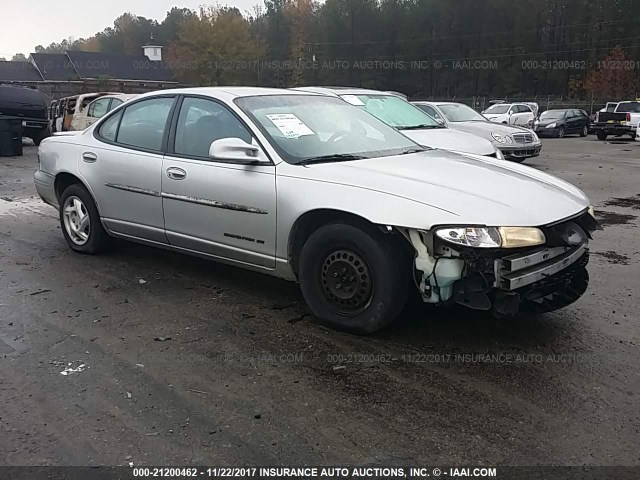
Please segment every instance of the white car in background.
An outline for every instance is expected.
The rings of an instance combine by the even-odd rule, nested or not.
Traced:
[[[398,92],[388,92],[348,87],[301,87],[294,90],[323,94],[341,98],[347,102],[366,111],[402,133],[420,145],[460,153],[487,156],[500,159],[504,159],[502,152],[489,141],[479,136],[456,130],[450,129],[407,101]]]
[[[138,96],[135,94],[108,94],[100,97],[94,100],[79,112],[75,114],[71,123],[71,131],[84,130],[93,124],[109,112],[124,103]]]
[[[481,113],[490,121],[500,123],[527,127],[532,125],[535,118],[535,114],[530,106],[524,103],[499,103],[491,106]]]

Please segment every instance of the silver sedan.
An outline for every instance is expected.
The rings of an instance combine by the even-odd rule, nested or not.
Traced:
[[[40,146],[35,185],[43,200],[59,209],[62,232],[71,250],[90,255],[108,249],[112,236],[227,263],[298,282],[312,313],[332,326],[359,333],[372,333],[396,319],[412,290],[427,303],[448,305],[456,303],[506,316],[524,310],[539,312],[560,308],[578,299],[586,289],[589,233],[597,227],[588,200],[578,188],[537,170],[480,155],[460,154],[422,147],[370,114],[335,97],[276,89],[218,87],[173,90],[146,94],[115,109],[88,129],[46,139]]]
[[[465,104],[450,102],[432,102],[418,101],[413,103],[438,121],[446,125],[450,128],[479,136],[491,141],[496,148],[500,149],[507,160],[521,162],[528,158],[539,156],[542,146],[541,141],[532,130],[516,126],[492,122]]]

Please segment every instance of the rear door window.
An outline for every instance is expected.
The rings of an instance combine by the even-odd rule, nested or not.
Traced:
[[[124,145],[147,150],[158,151],[162,150],[164,136],[166,131],[168,118],[175,99],[174,97],[162,97],[160,98],[152,98],[138,102],[126,108],[124,112],[120,126],[117,133],[116,142]]]

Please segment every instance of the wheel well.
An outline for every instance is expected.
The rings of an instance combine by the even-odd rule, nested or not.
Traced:
[[[297,219],[293,226],[289,237],[288,248],[288,255],[290,264],[295,274],[298,275],[298,260],[303,247],[307,240],[313,232],[324,225],[340,221],[369,228],[378,228],[379,226],[362,217],[355,214],[339,210],[327,209],[320,209],[307,212]],[[400,235],[392,235],[395,237],[400,237]],[[401,244],[407,242],[398,242]]]
[[[69,173],[64,172],[57,175],[54,182],[54,187],[57,199],[60,201],[62,194],[66,188],[74,184],[83,184],[81,180],[77,177]]]

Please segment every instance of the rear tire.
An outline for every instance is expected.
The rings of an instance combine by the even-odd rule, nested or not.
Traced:
[[[597,138],[602,141],[606,140],[608,135],[603,131],[598,131],[597,134]]]
[[[302,248],[299,264],[299,278],[303,295],[313,314],[331,327],[357,334],[368,334],[377,331],[393,322],[401,312],[407,300],[410,275],[410,261],[400,248],[373,226],[365,224],[332,223],[323,226],[311,234]]]
[[[97,254],[107,249],[110,245],[110,238],[103,227],[94,201],[88,190],[82,185],[77,183],[71,185],[64,190],[60,199],[60,222],[64,237],[71,249],[77,252],[85,254]]]

